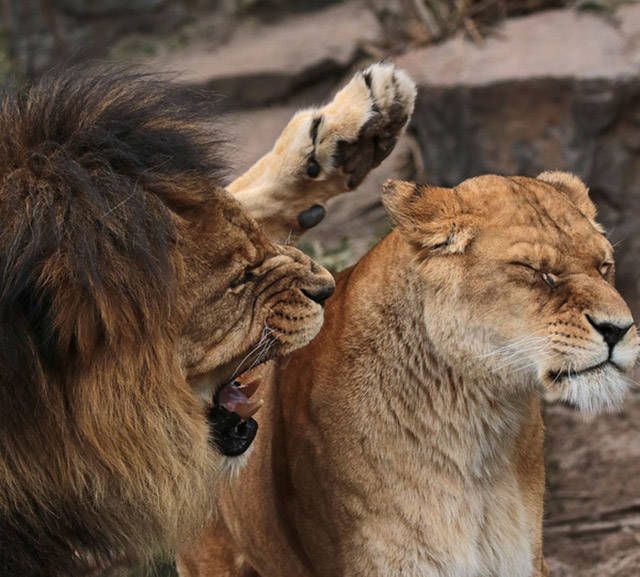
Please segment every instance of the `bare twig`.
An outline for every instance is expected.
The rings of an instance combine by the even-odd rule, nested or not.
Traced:
[[[465,30],[469,35],[476,45],[481,45],[483,42],[483,38],[475,24],[471,18],[465,18],[464,21]]]
[[[640,499],[626,504],[597,510],[591,513],[583,514],[558,516],[554,518],[550,519],[545,522],[545,527],[551,528],[558,526],[563,526],[585,522],[597,522],[609,519],[616,516],[627,515],[630,513],[640,512]]]
[[[427,9],[422,0],[413,0],[414,8],[415,11],[431,40],[432,39],[438,39],[441,35],[441,29],[431,11]]]
[[[640,516],[632,516],[621,519],[612,521],[603,521],[588,523],[569,523],[545,528],[544,535],[555,535],[582,536],[592,534],[613,532],[628,529],[635,529],[640,528]]]
[[[585,491],[568,491],[556,490],[552,492],[554,498],[569,500],[592,500],[596,498],[595,494]]]

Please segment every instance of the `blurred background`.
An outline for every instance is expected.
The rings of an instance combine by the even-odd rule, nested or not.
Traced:
[[[221,124],[229,136],[233,174],[240,173],[269,148],[289,117],[299,108],[326,100],[357,68],[389,56],[410,73],[420,87],[413,123],[389,159],[366,180],[359,190],[334,200],[328,218],[303,241],[303,248],[335,271],[355,261],[389,230],[379,199],[381,183],[391,176],[453,186],[467,177],[489,172],[534,176],[545,169],[571,170],[587,182],[616,250],[619,287],[639,318],[640,308],[640,3],[603,0],[0,0],[0,77],[32,78],[52,65],[94,59],[133,62],[144,69],[175,73],[175,80],[209,92],[221,102]],[[585,418],[549,399],[546,406],[549,503],[545,525],[546,552],[553,577],[640,577],[640,394],[635,391],[622,414]],[[172,575],[171,563],[158,566],[157,574]]]

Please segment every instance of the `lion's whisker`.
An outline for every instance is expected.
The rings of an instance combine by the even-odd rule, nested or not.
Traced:
[[[234,379],[242,372],[241,369],[246,361],[259,351],[263,345],[265,340],[267,339],[267,335],[265,334],[263,328],[263,332],[258,342],[242,359],[233,372],[230,380]]]
[[[240,374],[248,371],[259,365],[265,357],[271,347],[276,341],[271,336],[275,331],[265,323],[260,338],[256,345],[247,353],[237,366],[232,375],[231,380],[235,379]],[[255,359],[251,361],[248,367],[244,368],[245,363],[255,354]]]

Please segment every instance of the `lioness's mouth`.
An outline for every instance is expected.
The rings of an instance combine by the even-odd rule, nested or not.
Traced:
[[[559,371],[550,371],[548,374],[549,379],[556,383],[568,378],[580,376],[594,372],[605,367],[610,366],[620,372],[624,371],[614,362],[609,359],[606,360],[581,370],[570,370],[566,369]]]
[[[210,424],[210,433],[213,442],[222,454],[226,456],[238,456],[244,453],[250,447],[257,433],[258,424],[252,417],[262,405],[261,401],[251,400],[258,387],[259,381],[255,380],[243,385],[234,380],[227,383],[223,383],[213,395],[213,402],[207,413],[207,417]]]

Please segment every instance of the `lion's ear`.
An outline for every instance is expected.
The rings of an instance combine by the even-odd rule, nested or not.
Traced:
[[[427,186],[404,181],[390,180],[384,184],[383,203],[392,220],[406,240],[422,249],[430,249],[444,253],[462,253],[474,236],[473,218],[464,212],[461,202],[454,189]]]
[[[552,185],[567,196],[576,207],[589,219],[595,220],[597,211],[595,206],[589,196],[589,191],[587,187],[580,178],[570,173],[558,171],[547,171],[538,175],[537,179]]]

